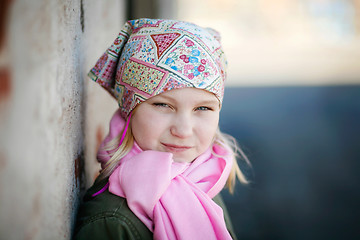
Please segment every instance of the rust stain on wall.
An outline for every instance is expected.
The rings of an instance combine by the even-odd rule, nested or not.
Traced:
[[[78,155],[78,156],[74,161],[74,170],[75,182],[77,188],[80,184],[80,188],[82,187],[84,178],[84,154],[82,153]]]
[[[97,129],[96,130],[96,149],[99,149],[100,145],[104,138],[104,131],[101,125],[98,125]]]
[[[0,102],[5,101],[10,97],[11,91],[11,74],[9,68],[1,67],[0,68]]]

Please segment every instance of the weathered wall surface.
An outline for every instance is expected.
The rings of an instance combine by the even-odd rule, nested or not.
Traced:
[[[19,0],[8,1],[1,3],[2,16],[1,20],[0,69],[0,233],[0,239],[66,239],[70,238],[81,185],[86,187],[90,185],[98,169],[94,155],[96,148],[107,129],[107,123],[117,105],[103,90],[87,79],[86,73],[115,37],[124,21],[124,1],[119,0],[99,1],[93,0],[89,1],[75,0],[56,1],[38,0],[31,1]],[[81,169],[85,160],[86,178],[81,178],[82,174]]]
[[[113,42],[117,36],[125,22],[125,1],[117,0],[106,1],[102,2],[94,0],[90,3],[84,0],[84,10],[85,14],[84,18],[86,23],[85,26],[83,46],[84,55],[84,82],[86,89],[86,93],[84,97],[86,104],[86,108],[85,113],[86,117],[84,133],[85,137],[85,158],[86,162],[85,167],[86,180],[85,187],[88,187],[92,184],[99,172],[100,167],[96,159],[96,153],[98,147],[108,131],[108,125],[112,115],[118,106],[116,101],[99,85],[91,80],[86,76],[88,72],[94,65],[98,59]]]

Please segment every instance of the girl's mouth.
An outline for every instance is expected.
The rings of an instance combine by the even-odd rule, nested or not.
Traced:
[[[193,147],[188,146],[178,145],[171,144],[161,143],[169,152],[182,152],[192,148]]]

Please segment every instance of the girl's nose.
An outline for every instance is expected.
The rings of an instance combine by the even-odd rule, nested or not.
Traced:
[[[186,138],[192,135],[193,129],[193,127],[191,121],[191,117],[184,114],[178,114],[175,119],[174,119],[170,128],[170,131],[172,135],[180,138]]]

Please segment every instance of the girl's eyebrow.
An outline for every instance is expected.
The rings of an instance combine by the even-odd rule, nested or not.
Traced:
[[[219,100],[215,99],[211,99],[207,100],[207,99],[205,100],[201,100],[197,101],[195,105],[206,105],[210,104],[210,105],[212,104],[217,105],[221,104],[219,102]],[[177,99],[174,98],[170,96],[164,95],[158,95],[157,98],[163,98],[169,100],[169,101],[178,102]],[[153,100],[156,101],[158,100]]]
[[[203,100],[205,101],[201,101],[196,104],[198,105],[219,105],[219,101],[217,100]]]

